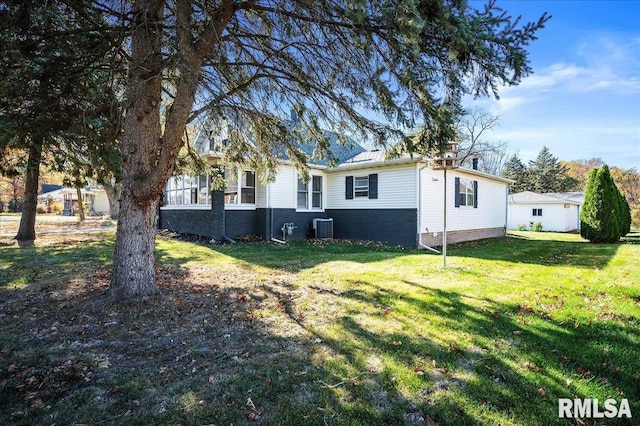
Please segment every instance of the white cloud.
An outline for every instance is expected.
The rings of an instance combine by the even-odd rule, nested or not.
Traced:
[[[542,90],[556,88],[558,85],[566,83],[570,79],[576,79],[583,75],[585,71],[584,69],[571,64],[565,64],[559,63],[546,68],[540,72],[526,78],[523,82],[520,87],[526,90]]]
[[[620,43],[610,37],[601,37],[589,42],[585,41],[578,49],[574,62],[563,62],[536,69],[535,73],[523,79],[520,85],[501,88],[499,101],[492,100],[481,102],[490,110],[498,115],[518,108],[523,109],[534,103],[542,101],[552,101],[556,97],[594,92],[625,96],[640,95],[640,38],[633,38]]]
[[[519,86],[505,87],[499,91],[500,99],[466,100],[467,107],[479,106],[500,117],[499,127],[488,137],[492,140],[508,142],[511,149],[519,150],[522,160],[532,160],[544,145],[548,146],[554,155],[563,160],[597,157],[601,157],[612,166],[640,168],[640,54],[640,37],[615,37],[608,35],[587,38],[574,49],[574,54],[548,66],[538,66],[534,63],[535,74],[525,78]]]

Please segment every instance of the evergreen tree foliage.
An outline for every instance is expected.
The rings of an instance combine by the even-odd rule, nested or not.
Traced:
[[[525,166],[519,158],[515,155],[506,163],[501,176],[517,181],[510,186],[510,192],[514,193],[525,191],[530,191],[538,193],[563,192],[574,191],[578,189],[579,185],[578,181],[569,174],[569,168],[566,164],[559,161],[556,157],[552,155],[549,149],[545,146],[540,152],[535,160],[529,162],[529,166]]]
[[[559,161],[556,157],[552,155],[548,147],[544,146],[534,161],[530,161],[528,169],[527,182],[523,183],[527,190],[538,193],[559,192],[565,192],[574,188],[577,182],[568,175],[568,167]]]
[[[630,206],[625,196],[616,187],[616,191],[618,196],[620,217],[619,219],[620,223],[620,228],[621,236],[626,236],[630,232],[631,228],[632,219],[631,210]]]
[[[521,192],[527,190],[526,188],[528,171],[526,167],[517,154],[514,154],[505,164],[501,174],[502,177],[514,180],[515,182],[510,186],[509,191],[513,193]]]
[[[74,153],[82,154],[82,149],[71,149],[65,142],[84,134],[85,140],[95,140],[96,120],[106,121],[111,105],[101,102],[110,81],[110,60],[116,51],[112,38],[105,37],[97,30],[99,19],[78,13],[73,5],[51,0],[0,1],[0,157],[12,147],[26,151],[25,200],[19,231],[15,238],[28,244],[35,239],[35,219],[37,200],[39,169],[45,158],[56,158],[59,164],[73,157]]]
[[[590,175],[586,190],[585,199],[580,215],[581,225],[581,236],[593,243],[611,243],[616,242],[621,238],[624,220],[621,217],[621,197],[610,174],[609,167],[605,164],[601,168],[593,170]]]
[[[549,18],[545,13],[536,22],[523,22],[489,0],[486,4],[465,1],[379,0],[255,0],[249,1],[141,0],[126,2],[63,0],[42,1],[50,6],[65,5],[71,9],[55,13],[91,20],[98,28],[85,34],[102,34],[121,49],[126,60],[126,106],[122,137],[122,193],[111,288],[113,299],[148,296],[156,293],[154,245],[156,212],[162,188],[174,171],[176,158],[184,143],[185,125],[204,113],[226,118],[254,137],[251,144],[244,138],[232,138],[227,154],[229,160],[245,166],[272,170],[277,166],[277,152],[286,152],[293,163],[304,170],[308,159],[299,143],[313,143],[316,152],[331,160],[330,145],[323,128],[379,145],[396,144],[411,152],[427,152],[453,139],[463,95],[497,95],[498,87],[517,84],[532,71],[526,49]],[[294,106],[302,131],[292,129],[283,118]],[[75,49],[80,59],[93,50],[92,44]],[[408,133],[420,127],[423,131],[415,141]]]

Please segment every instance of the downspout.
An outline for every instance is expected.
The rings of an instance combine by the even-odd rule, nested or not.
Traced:
[[[424,245],[421,241],[421,223],[422,193],[422,186],[421,171],[428,167],[426,163],[423,167],[417,167],[418,194],[417,219],[417,231],[418,247],[429,250],[440,255],[439,251],[431,247]]]
[[[275,238],[273,232],[273,209],[271,204],[271,200],[270,183],[267,187],[267,207],[269,211],[269,241],[277,242],[278,243],[282,244],[286,244],[286,241]]]
[[[231,238],[226,235],[226,210],[227,209],[223,208],[223,219],[222,221],[223,239],[232,244],[236,244],[238,242],[237,241]]]
[[[236,244],[238,242],[237,241],[231,238],[226,235],[226,209],[224,205],[224,198],[222,204],[223,208],[222,217],[222,238],[228,242],[232,244]],[[211,197],[213,197],[213,191],[211,191]]]

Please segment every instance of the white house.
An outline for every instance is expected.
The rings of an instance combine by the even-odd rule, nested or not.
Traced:
[[[108,214],[109,210],[109,202],[105,190],[101,188],[86,187],[81,189],[82,202],[86,204],[88,213],[97,215]],[[48,206],[54,202],[61,202],[66,210],[70,212],[73,204],[77,203],[77,190],[74,188],[62,188],[44,193],[38,195],[38,204]]]
[[[330,168],[324,160],[309,164],[311,179],[303,183],[297,170],[286,160],[280,161],[274,182],[262,184],[257,171],[241,169],[236,176],[227,176],[229,182],[224,191],[211,191],[209,175],[195,177],[181,176],[171,178],[167,184],[160,213],[160,227],[180,232],[196,234],[218,239],[255,235],[266,239],[300,239],[315,235],[319,223],[331,223],[333,237],[338,238],[381,241],[411,247],[442,245],[444,191],[447,190],[447,240],[452,243],[483,238],[504,236],[506,231],[507,187],[511,181],[472,169],[460,168],[447,171],[447,187],[444,189],[444,171],[431,168],[429,158],[417,156],[386,159],[383,151],[368,151],[351,141],[345,146],[337,144],[337,135],[327,132],[339,161],[336,166]],[[193,144],[211,164],[216,164],[223,154],[217,148],[220,138],[201,131]]]
[[[580,192],[554,193],[546,193],[542,194],[526,191],[509,195],[508,202],[508,229],[515,229],[529,227],[531,223],[541,222],[543,231],[566,232],[580,230],[580,213],[584,198],[584,193]]]

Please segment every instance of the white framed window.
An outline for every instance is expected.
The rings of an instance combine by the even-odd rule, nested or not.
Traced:
[[[369,176],[354,176],[354,195],[356,198],[361,197],[369,197]]]
[[[532,216],[537,216],[541,217],[542,215],[543,209],[541,208],[533,208],[532,211]]]
[[[198,204],[210,204],[210,193],[209,186],[210,188],[209,182],[210,180],[208,174],[203,174],[198,177]]]
[[[225,204],[255,204],[256,184],[256,175],[254,171],[239,170],[235,176],[230,175],[229,169],[225,169],[224,174],[224,178],[227,182],[224,192],[224,200]]]
[[[308,187],[309,187],[308,183],[303,181],[302,179],[298,178],[297,193],[297,209],[308,209],[308,192],[309,194]]]
[[[312,178],[312,188],[311,201],[312,199],[311,205],[313,209],[323,209],[322,201],[323,195],[322,189],[323,183],[322,176],[317,176],[313,175]]]
[[[323,177],[319,175],[312,175],[309,182],[304,182],[302,179],[298,178],[297,183],[297,209],[304,210],[310,209],[319,210],[323,208]]]
[[[462,206],[474,206],[474,185],[472,181],[465,179],[460,179],[459,192],[459,204]]]
[[[164,206],[202,206],[209,205],[211,201],[209,177],[206,173],[195,177],[187,176],[181,176],[171,177],[165,186],[164,193]]]
[[[251,171],[241,171],[241,204],[255,204],[256,186],[256,177],[255,172]]]
[[[455,193],[455,207],[458,208],[462,206],[478,208],[478,182],[474,180],[463,179],[459,177],[455,177]]]
[[[357,198],[378,199],[378,173],[362,176],[345,176],[345,199],[350,200]]]

